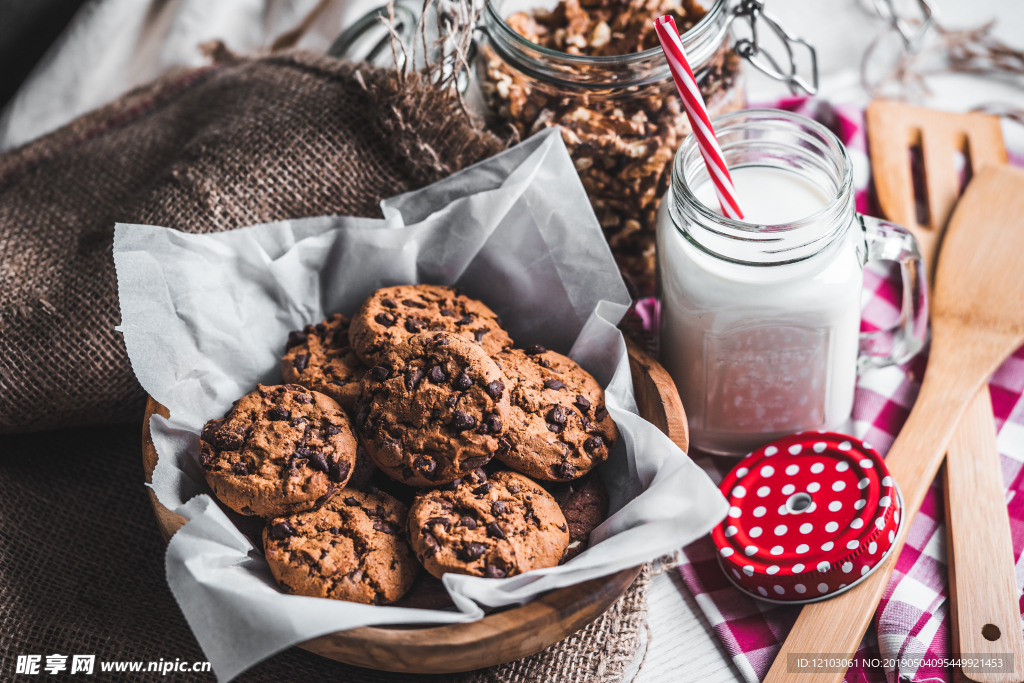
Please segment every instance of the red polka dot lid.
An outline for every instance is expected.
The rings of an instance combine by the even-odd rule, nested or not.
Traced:
[[[902,499],[880,455],[870,445],[852,437],[836,433],[804,432],[780,439],[749,454],[727,475],[719,487],[730,503],[729,515],[712,532],[721,565],[732,582],[755,598],[783,602],[806,602],[828,598],[854,585],[876,568],[891,549],[900,527]]]

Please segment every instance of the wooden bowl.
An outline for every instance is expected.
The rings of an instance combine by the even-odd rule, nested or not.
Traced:
[[[605,612],[626,591],[641,569],[637,567],[548,593],[528,604],[492,614],[472,623],[438,626],[361,627],[325,635],[299,644],[304,649],[344,663],[380,670],[410,673],[453,673],[483,668],[529,656],[554,644],[582,628]],[[627,340],[636,401],[642,416],[660,429],[685,451],[688,446],[688,423],[677,391],[668,373],[638,346]],[[158,457],[149,433],[149,417],[154,414],[168,416],[168,410],[151,398],[147,405],[143,428],[143,458],[147,482],[151,482]],[[187,521],[160,504],[152,490],[148,490],[157,521],[166,542]]]

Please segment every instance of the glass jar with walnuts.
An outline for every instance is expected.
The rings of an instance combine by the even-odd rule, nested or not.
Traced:
[[[560,0],[551,8],[537,8],[535,0],[490,0],[483,14],[484,39],[477,60],[477,75],[494,124],[512,126],[522,139],[550,126],[558,125],[618,264],[635,295],[652,295],[655,281],[655,225],[658,202],[668,188],[673,154],[691,130],[654,31],[653,19],[671,13],[681,33],[683,44],[711,116],[739,109],[745,105],[739,57],[729,45],[728,29],[731,17],[726,0],[713,0],[706,9],[693,0]]]

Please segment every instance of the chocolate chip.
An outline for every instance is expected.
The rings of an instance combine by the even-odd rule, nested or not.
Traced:
[[[381,520],[374,522],[373,529],[389,535],[397,535],[398,531],[395,526],[386,521]]]
[[[370,517],[381,518],[386,517],[386,511],[382,505],[378,504],[374,508],[370,509],[370,508],[365,509],[366,515]]]
[[[349,463],[341,461],[336,461],[331,463],[328,473],[330,480],[336,483],[343,483],[349,475],[350,467]]]
[[[443,415],[443,411],[439,408],[433,408],[431,412],[431,419],[436,420],[440,419]]]
[[[359,506],[360,502],[355,498],[350,496],[345,498],[343,502],[348,506],[353,506],[351,507]]]
[[[556,434],[561,432],[563,428],[562,425],[556,424],[548,424],[548,430]]]
[[[514,494],[518,493],[521,489],[518,485],[508,485],[507,488],[509,492]]]
[[[484,423],[485,431],[495,434],[502,432],[503,425],[497,414],[490,414],[485,418]]]
[[[485,569],[485,578],[491,578],[496,579],[505,578],[506,572],[502,569],[494,565],[488,564]]]
[[[566,524],[564,523],[557,526],[561,531],[565,532],[568,531],[568,528]]]
[[[477,344],[482,343],[484,336],[489,332],[485,329],[479,329],[474,332],[474,338]]]
[[[313,398],[308,394],[304,393],[300,393],[292,397],[294,401],[300,404],[309,404],[313,402]]]
[[[487,482],[473,489],[472,492],[473,495],[484,495],[491,490],[492,486],[489,482]]]
[[[547,389],[558,390],[562,390],[566,388],[566,385],[562,382],[558,380],[546,380],[544,383],[544,388]]]
[[[245,438],[245,430],[239,426],[232,430],[222,426],[214,435],[214,444],[218,449],[226,451],[233,451],[241,449],[244,444]]]
[[[248,465],[244,462],[239,462],[233,463],[232,469],[234,473],[239,476],[245,476],[249,474]]]
[[[472,562],[480,558],[486,550],[486,546],[478,543],[470,543],[461,547],[458,553],[459,558],[467,562]]]
[[[414,334],[420,332],[423,328],[427,326],[427,322],[421,319],[415,318],[410,318],[405,323],[404,327],[409,333]]]
[[[294,391],[303,392],[305,391],[304,387],[294,384],[284,384],[283,387],[284,392],[290,391]]]
[[[464,370],[460,375],[457,376],[453,383],[454,387],[459,390],[463,391],[467,390],[472,386],[473,382],[472,380]]]
[[[542,367],[550,369],[551,367],[551,361],[546,358],[539,358],[536,362]]]
[[[547,421],[553,424],[564,425],[566,420],[566,414],[565,409],[561,406],[556,406],[548,412],[546,417]]]
[[[289,411],[282,406],[276,404],[265,413],[265,417],[269,420],[274,421],[279,421],[288,420],[290,416]]]
[[[472,415],[460,410],[455,410],[453,414],[452,423],[453,428],[460,430],[465,430],[473,428],[476,424],[476,420]]]
[[[594,416],[595,420],[599,422],[604,420],[605,417],[607,417],[608,413],[603,407],[597,410]]]
[[[272,525],[269,531],[269,536],[274,540],[281,541],[293,536],[295,532],[288,522],[279,522],[279,523]]]
[[[567,461],[553,467],[556,476],[563,478],[572,478],[576,476],[577,472],[577,468],[569,463]]]
[[[425,309],[426,305],[422,303],[409,299],[405,299],[401,302],[404,306],[420,309]]]
[[[470,530],[474,530],[477,526],[477,522],[473,517],[469,516],[462,516],[459,522],[459,525],[466,528]]]
[[[477,468],[472,472],[465,478],[471,483],[481,483],[486,482],[488,478],[486,472],[481,468]]]
[[[437,553],[439,550],[439,546],[436,540],[433,535],[428,532],[424,531],[422,534],[422,536],[424,543],[428,548],[431,552],[432,555]]]
[[[596,449],[603,447],[604,443],[602,438],[598,437],[589,437],[584,443],[584,450],[588,452],[588,453],[592,452]]]
[[[504,514],[506,510],[505,503],[501,501],[492,502],[491,511],[493,515],[498,516]]]
[[[464,459],[460,465],[460,469],[463,471],[480,467],[490,461],[492,457],[491,455],[487,455],[483,456],[480,456]]]
[[[577,395],[575,401],[575,405],[585,412],[591,408],[591,403],[587,398],[582,395]]]
[[[444,334],[436,334],[433,339],[437,346],[447,346],[451,343],[449,337]],[[433,330],[444,330],[444,324],[439,321],[431,324],[430,328]]]
[[[322,453],[314,451],[308,456],[308,462],[312,468],[321,472],[326,473],[328,472],[328,467],[326,459]]]
[[[511,448],[511,443],[505,438],[500,438],[499,443],[497,451],[497,455],[502,456],[506,455],[510,452]]]
[[[463,480],[460,478],[458,478],[453,481],[449,483],[439,486],[439,490],[446,491],[453,491],[460,485],[461,485]]]
[[[376,365],[369,370],[369,373],[373,379],[379,382],[384,381],[390,374],[390,369],[381,365]]]
[[[342,387],[346,386],[349,383],[345,380],[335,379],[330,379],[329,383],[337,386]]]
[[[307,334],[301,331],[290,331],[286,345],[286,350],[306,342],[307,340]]]
[[[489,395],[493,400],[497,401],[501,399],[503,391],[505,387],[504,383],[500,381],[492,381],[487,386],[487,391]]]
[[[450,394],[446,400],[446,403],[449,408],[453,408],[457,405],[459,397],[458,394]]]
[[[393,299],[387,298],[381,300],[381,305],[383,306],[392,309],[396,308],[397,306],[396,302]]]
[[[374,319],[379,324],[388,328],[392,327],[396,324],[397,320],[396,316],[394,314],[386,312],[381,312],[376,315]]]
[[[460,326],[470,324],[472,323],[474,319],[472,315],[468,314],[457,320],[455,324]]]
[[[332,424],[328,424],[325,431],[328,436],[333,436],[339,434],[341,430],[336,426]]]
[[[414,460],[414,466],[428,476],[432,475],[435,471],[438,463],[435,460],[419,457]]]
[[[447,518],[441,517],[435,517],[427,520],[426,524],[429,526],[439,525],[443,527],[446,532],[450,530],[451,522]]]
[[[540,345],[532,345],[527,347],[524,351],[527,355],[536,355],[545,353],[547,350],[544,346]]]
[[[491,522],[487,527],[488,536],[494,537],[499,539],[504,540],[506,537],[503,530],[500,525],[496,522]]]
[[[439,365],[434,365],[430,370],[428,374],[429,379],[436,384],[439,384],[445,382],[447,378],[443,370]]]
[[[459,315],[455,311],[449,308],[443,308],[439,311],[443,316],[450,317],[456,317]]]
[[[411,368],[406,370],[405,375],[405,383],[408,391],[413,391],[425,375],[424,371],[419,368]]]

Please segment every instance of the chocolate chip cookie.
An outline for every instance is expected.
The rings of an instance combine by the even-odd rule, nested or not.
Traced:
[[[538,568],[557,565],[569,543],[568,525],[554,498],[535,482],[515,472],[501,471],[488,477],[480,468],[459,481],[441,489],[425,491],[418,495],[409,512],[409,534],[413,551],[429,573],[437,577],[449,572],[492,578],[502,578],[519,574]]]
[[[432,285],[405,285],[380,289],[368,298],[353,317],[349,333],[351,344],[363,362],[370,366],[375,365],[383,353],[414,335],[423,332],[446,331],[479,345],[490,355],[512,345],[512,341],[502,327],[498,316],[481,302],[466,296],[455,288]]]
[[[359,383],[367,368],[359,359],[349,342],[349,320],[339,313],[316,325],[308,325],[300,331],[294,331],[289,334],[286,351],[280,364],[284,382],[298,384],[331,397],[347,411],[353,411],[360,391]]]
[[[213,419],[206,424],[201,435],[201,460],[206,479],[217,497],[229,507],[242,514],[272,517],[311,509],[345,486],[351,475],[356,456],[357,443],[346,415],[339,405],[329,397],[297,385],[263,386],[241,398],[223,419]]]
[[[493,357],[510,382],[510,399],[512,407],[508,432],[495,456],[513,469],[542,480],[570,480],[581,476],[606,459],[618,438],[618,432],[605,407],[603,390],[596,380],[571,359],[539,346],[531,346],[524,350],[508,349]]]
[[[402,597],[412,585],[419,568],[404,537],[407,518],[407,508],[388,494],[345,489],[318,509],[272,519],[263,533],[265,556],[278,583],[287,593],[379,605],[390,604]]]
[[[357,431],[367,452],[381,470],[398,481],[417,486],[432,486],[452,481],[489,461],[499,446],[499,439],[505,434],[509,408],[505,379],[495,363],[480,346],[453,334],[439,332],[416,335],[382,355],[378,363],[368,370],[362,381],[362,391],[355,419]]]
[[[582,478],[566,482],[550,482],[545,485],[546,490],[554,497],[568,523],[570,540],[567,550],[562,562],[568,561],[588,548],[591,532],[603,523],[608,516],[609,498],[607,489],[596,472],[592,472]]]

